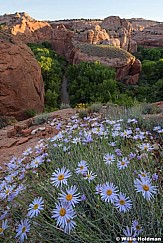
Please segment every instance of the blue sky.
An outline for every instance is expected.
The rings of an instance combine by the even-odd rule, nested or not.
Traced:
[[[32,17],[39,20],[55,20],[60,19],[83,18],[104,18],[112,15],[116,16],[120,16],[121,18],[125,18],[140,17],[153,20],[163,21],[163,0],[4,0],[0,0],[0,15],[7,13],[26,12]]]

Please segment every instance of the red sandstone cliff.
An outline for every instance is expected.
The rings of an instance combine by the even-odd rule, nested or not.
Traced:
[[[0,115],[14,116],[18,119],[24,119],[26,116],[26,111],[33,110],[37,112],[42,112],[44,108],[44,86],[40,68],[30,49],[18,39],[8,34],[0,32]]]

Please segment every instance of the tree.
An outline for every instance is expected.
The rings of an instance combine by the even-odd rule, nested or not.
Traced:
[[[111,100],[111,95],[115,92],[116,88],[115,74],[115,70],[112,68],[102,65],[98,62],[90,63],[86,62],[82,62],[78,65],[70,66],[67,73],[69,82],[69,88],[70,100],[72,105],[76,105],[78,103],[91,103],[99,101],[104,102]]]
[[[51,51],[51,45],[47,42],[45,42],[41,44],[29,44],[37,60],[40,65],[44,82],[45,92],[45,104],[46,110],[50,111],[55,109],[59,107],[60,101],[60,94],[62,78],[63,78],[64,68],[66,64],[66,62],[63,57],[59,57],[52,49]]]

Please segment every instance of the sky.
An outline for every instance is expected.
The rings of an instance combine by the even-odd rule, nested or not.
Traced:
[[[0,16],[6,13],[9,14],[17,12],[26,12],[32,17],[38,20],[48,20],[71,19],[78,19],[82,18],[97,19],[103,19],[109,16],[119,16],[122,18],[143,18],[151,20],[155,20],[163,22],[163,0],[0,0]]]

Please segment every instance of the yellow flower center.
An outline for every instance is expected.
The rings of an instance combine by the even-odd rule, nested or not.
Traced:
[[[87,178],[90,178],[92,176],[89,174],[87,174]]]
[[[0,228],[0,233],[1,233],[5,230],[3,228]]]
[[[35,164],[38,164],[38,161],[35,161]]]
[[[108,196],[112,195],[112,190],[110,189],[111,190],[107,190],[107,192],[106,192]]]
[[[80,166],[80,170],[83,170],[84,168],[84,166]]]
[[[144,150],[147,150],[148,148],[148,146],[144,146]]]
[[[70,201],[73,197],[72,194],[67,194],[66,196],[66,200]]]
[[[64,179],[64,175],[62,174],[61,174],[58,176],[58,180],[63,180]]]
[[[4,192],[7,194],[11,191],[8,189]]]
[[[121,165],[125,165],[125,162],[123,161],[122,160]]]
[[[24,233],[26,231],[26,227],[24,226],[22,229],[22,233]]]
[[[38,209],[39,205],[37,204],[36,203],[33,207],[34,210]]]
[[[143,189],[146,191],[149,191],[149,186],[147,185],[143,185]]]
[[[125,205],[125,200],[122,199],[118,202],[122,205]]]
[[[60,216],[65,216],[66,213],[66,209],[65,208],[61,208],[60,211]]]
[[[145,177],[146,177],[146,174],[145,173],[141,173],[142,176]]]
[[[137,230],[140,230],[141,228],[138,224],[136,227]]]

